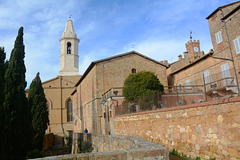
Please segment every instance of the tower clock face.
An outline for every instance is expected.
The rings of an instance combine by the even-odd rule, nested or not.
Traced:
[[[194,51],[197,52],[199,51],[198,47],[194,47]]]

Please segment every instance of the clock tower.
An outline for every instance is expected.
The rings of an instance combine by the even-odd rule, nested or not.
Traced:
[[[185,44],[187,52],[186,50],[186,53],[188,53],[188,60],[189,62],[187,63],[191,63],[197,59],[200,58],[201,54],[200,47],[200,43],[198,39],[197,41],[195,40],[193,41],[191,40]]]
[[[62,38],[59,40],[61,45],[60,50],[60,67],[59,76],[68,76],[79,75],[79,69],[78,60],[79,59],[78,52],[78,44],[80,40],[78,39],[73,27],[73,23],[70,17],[69,17],[64,31],[62,34]]]

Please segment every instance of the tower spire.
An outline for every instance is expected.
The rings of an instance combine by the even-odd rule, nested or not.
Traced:
[[[66,76],[79,75],[79,71],[78,58],[79,60],[78,51],[78,44],[80,40],[78,39],[76,34],[74,30],[73,23],[70,16],[69,17],[64,31],[62,34],[62,38],[60,39],[61,47],[60,64],[60,68],[59,75],[62,76]]]
[[[77,36],[74,30],[73,23],[71,19],[71,17],[69,17],[69,18],[66,25],[65,29],[62,35],[62,38],[67,37],[77,38]]]

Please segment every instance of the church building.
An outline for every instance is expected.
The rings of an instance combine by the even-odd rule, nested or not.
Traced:
[[[60,60],[60,70],[58,76],[42,83],[47,101],[47,105],[49,109],[49,117],[50,123],[46,133],[53,133],[55,136],[55,144],[62,144],[62,136],[68,136],[75,132],[81,132],[86,128],[92,133],[104,133],[101,123],[102,119],[102,107],[101,97],[104,92],[113,87],[122,87],[125,80],[129,74],[145,70],[154,72],[157,76],[161,83],[165,86],[167,85],[167,79],[166,70],[167,66],[155,60],[141,54],[135,51],[132,51],[92,62],[83,75],[79,75],[78,52],[78,46],[79,40],[74,30],[73,23],[70,17],[60,40],[61,47]]]
[[[79,74],[79,65],[78,44],[80,40],[78,39],[74,29],[72,20],[70,18],[67,22],[66,27],[64,31],[60,40],[61,47],[60,48],[60,68],[59,75],[54,78],[44,82],[42,84],[47,101],[47,104],[49,112],[49,125],[46,133],[54,133],[55,137],[55,144],[62,144],[62,137],[66,134],[71,134],[73,130],[73,101],[70,97],[76,83],[81,77]]]

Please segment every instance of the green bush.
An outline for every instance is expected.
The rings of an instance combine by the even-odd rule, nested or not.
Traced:
[[[145,103],[152,103],[153,99],[156,100],[156,97],[151,95],[156,95],[157,91],[162,91],[164,90],[163,86],[160,82],[157,77],[153,72],[147,71],[140,71],[142,72],[134,73],[130,74],[125,80],[123,88],[123,94],[125,101],[123,102],[128,103],[128,102],[135,103],[144,103],[140,100],[139,102],[139,99],[145,99],[143,100],[147,102]]]
[[[170,151],[170,154],[175,155],[179,155],[179,154],[174,148],[171,153]]]

